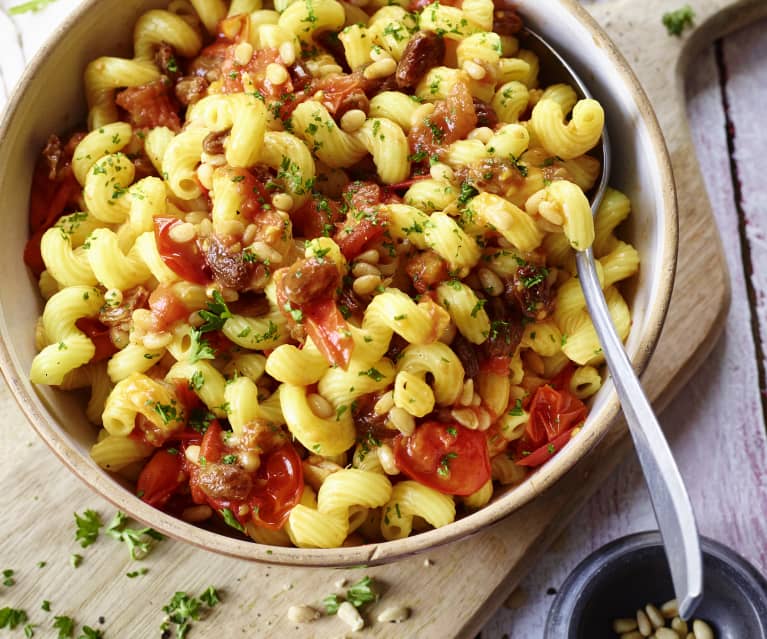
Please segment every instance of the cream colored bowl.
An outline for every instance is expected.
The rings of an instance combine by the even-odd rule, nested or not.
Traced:
[[[82,75],[86,64],[97,55],[130,55],[133,24],[142,11],[167,5],[161,0],[88,0],[55,34],[50,43],[41,50],[23,78],[0,127],[0,178],[2,242],[0,270],[5,279],[0,289],[0,363],[10,387],[37,433],[77,476],[119,508],[167,535],[214,551],[251,560],[298,565],[354,565],[386,562],[466,536],[494,523],[543,492],[603,437],[620,409],[611,383],[606,384],[596,396],[585,429],[563,451],[525,482],[497,496],[487,507],[450,525],[401,540],[356,547],[322,550],[270,547],[210,532],[169,516],[143,503],[125,486],[97,466],[88,455],[96,430],[85,420],[83,398],[46,387],[34,387],[27,378],[34,354],[34,326],[42,307],[35,280],[26,270],[21,256],[27,236],[27,216],[30,180],[36,159],[49,134],[74,129],[85,121]],[[671,293],[677,243],[677,213],[670,163],[656,118],[634,75],[603,31],[573,0],[518,0],[519,10],[528,24],[557,46],[604,105],[614,152],[612,184],[630,196],[634,211],[623,234],[641,253],[641,270],[629,298],[633,311],[633,323],[627,347],[636,368],[643,368],[658,338]]]

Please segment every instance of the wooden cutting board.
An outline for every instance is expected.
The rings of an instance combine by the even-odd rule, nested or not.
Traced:
[[[15,586],[0,588],[0,606],[23,608],[40,628],[35,636],[52,636],[50,626],[53,614],[74,616],[79,622],[104,629],[107,638],[157,637],[163,614],[160,610],[177,589],[197,594],[212,583],[221,591],[223,602],[195,626],[191,637],[340,637],[349,629],[335,616],[299,627],[287,621],[286,610],[293,604],[317,604],[327,593],[340,591],[339,580],[353,581],[370,574],[383,586],[383,600],[368,610],[369,636],[434,638],[474,636],[540,555],[631,448],[623,423],[615,427],[596,449],[550,491],[494,527],[476,536],[398,563],[367,569],[303,569],[258,565],[219,556],[177,542],[165,541],[144,562],[131,562],[126,549],[104,536],[84,551],[74,541],[73,511],[95,508],[107,520],[114,510],[71,475],[32,433],[4,385],[0,389],[0,406],[4,419],[0,442],[4,458],[0,478],[4,489],[0,498],[0,569],[15,569]],[[709,352],[723,324],[729,298],[728,274],[686,122],[682,73],[696,51],[718,36],[767,13],[765,0],[693,0],[697,26],[682,39],[668,37],[659,16],[679,3],[662,0],[617,0],[589,7],[634,67],[657,112],[672,155],[680,207],[680,241],[678,270],[668,318],[657,350],[642,380],[658,409],[667,403]],[[378,610],[398,603],[412,608],[412,616],[405,624],[385,625],[373,622]],[[83,563],[77,570],[69,564],[72,553],[83,554]],[[147,574],[129,580],[125,573],[146,566]],[[51,601],[51,613],[39,609],[43,598]]]

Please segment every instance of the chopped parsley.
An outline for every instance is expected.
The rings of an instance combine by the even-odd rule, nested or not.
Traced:
[[[332,594],[327,596],[322,600],[325,610],[328,615],[332,615],[336,614],[340,605],[339,598],[337,594]]]
[[[666,28],[669,35],[680,36],[686,27],[693,27],[695,15],[692,7],[688,4],[674,11],[668,12],[662,16],[662,23]]]
[[[87,547],[96,541],[100,529],[103,525],[99,514],[95,511],[88,509],[81,515],[74,513],[75,523],[76,521],[75,541],[79,542],[82,548]]]
[[[148,569],[144,567],[138,570],[126,573],[127,578],[135,578],[135,577],[144,575],[148,573]]]
[[[227,454],[222,457],[222,463],[226,464],[227,465],[232,465],[236,463],[238,459],[237,455],[231,454]]]
[[[380,382],[384,379],[384,375],[377,369],[373,367],[365,371],[361,371],[357,374],[360,376],[368,376],[376,382]]]
[[[115,539],[124,542],[128,545],[129,552],[132,559],[137,560],[143,559],[150,553],[153,546],[152,541],[161,541],[165,537],[153,529],[148,527],[135,529],[127,526],[128,519],[124,512],[118,511],[106,528],[105,532]]]
[[[50,601],[48,600],[43,600],[41,607],[42,610],[48,612],[50,611]]]
[[[221,330],[228,319],[233,317],[219,291],[213,291],[213,301],[207,301],[207,309],[199,310],[198,314],[205,322],[197,329],[201,333],[205,333],[213,331]]]
[[[220,599],[217,590],[213,586],[209,586],[200,596],[199,599],[209,607],[213,607],[220,602]]]
[[[190,358],[190,362],[194,363],[202,359],[215,359],[215,352],[209,342],[202,337],[202,332],[198,329],[194,329],[191,333],[192,341]]]
[[[457,435],[457,429],[454,427],[452,426],[447,428],[447,431],[451,436],[456,437]]]
[[[482,299],[478,299],[477,303],[474,306],[471,312],[471,316],[472,318],[476,318],[479,311],[481,311],[485,305],[487,301],[488,300]]]
[[[244,532],[244,529],[242,525],[235,517],[232,511],[228,508],[223,508],[220,512],[226,524],[235,529],[241,532]]]
[[[173,73],[177,72],[179,70],[177,62],[175,58],[171,56],[168,60],[167,63],[167,70]]]
[[[15,581],[13,577],[15,571],[11,569],[6,569],[2,571],[3,579],[4,577],[3,584],[4,586],[9,587],[15,585]]]
[[[103,639],[103,635],[101,629],[94,629],[86,625],[82,629],[82,634],[77,639]]]
[[[14,609],[9,607],[0,608],[0,628],[8,628],[12,630],[16,628],[19,625],[26,623],[28,619],[27,613],[23,610],[19,609]]]
[[[160,417],[165,425],[169,424],[174,421],[180,421],[180,416],[177,411],[175,405],[175,401],[171,399],[171,404],[165,405],[158,402],[154,404],[154,410]]]
[[[204,384],[205,380],[202,371],[198,370],[189,378],[189,387],[191,390],[198,391],[201,389]]]
[[[460,194],[458,198],[458,202],[459,206],[463,206],[467,204],[469,200],[478,195],[478,191],[470,182],[464,181],[461,186]]]
[[[549,274],[548,269],[542,267],[533,275],[528,276],[520,278],[521,282],[525,288],[532,288],[545,281]]]
[[[373,588],[374,583],[370,576],[365,576],[349,588],[346,593],[346,600],[358,609],[365,604],[376,600],[379,596]],[[342,600],[338,595],[334,593],[325,597],[322,602],[328,615],[333,615],[337,613]]]
[[[204,434],[207,430],[212,420],[215,419],[215,415],[204,407],[200,407],[191,410],[188,425],[197,432]]]
[[[75,553],[76,554],[72,554],[70,558],[70,562],[73,568],[78,568],[81,564],[83,559],[82,555]]]
[[[73,636],[75,624],[73,618],[66,616],[55,616],[52,626],[56,630],[58,630],[58,639],[68,639]]]
[[[511,416],[523,416],[524,412],[522,405],[522,400],[519,398],[515,400],[514,407],[510,409],[508,413]]]
[[[438,468],[437,473],[439,476],[444,478],[449,477],[450,473],[450,461],[458,457],[458,454],[454,452],[449,452],[442,457]]]
[[[211,585],[199,598],[192,596],[182,591],[176,592],[169,603],[161,609],[167,614],[166,620],[160,625],[165,637],[171,623],[176,626],[175,631],[177,639],[184,639],[191,628],[191,622],[199,620],[201,612],[201,605],[205,603],[210,609],[220,601],[218,594]]]
[[[301,323],[303,320],[303,311],[299,309],[293,309],[289,302],[285,302],[284,307],[285,311],[289,313],[294,321],[297,323]]]

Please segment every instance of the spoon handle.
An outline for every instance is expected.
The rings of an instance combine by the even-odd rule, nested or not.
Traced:
[[[702,557],[695,520],[688,494],[667,442],[613,325],[598,278],[592,248],[576,253],[577,270],[589,313],[595,328],[633,440],[649,491],[652,504],[663,540],[681,616],[688,619],[702,597],[703,581]]]

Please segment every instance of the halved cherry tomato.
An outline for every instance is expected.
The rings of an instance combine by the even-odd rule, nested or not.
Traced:
[[[182,220],[172,217],[154,217],[155,234],[158,250],[163,261],[168,267],[183,279],[206,286],[211,280],[206,271],[205,263],[201,252],[195,241],[180,243],[173,240],[170,236],[170,230],[177,225],[182,224]]]
[[[455,495],[468,495],[478,490],[491,478],[490,458],[484,433],[468,429],[458,424],[446,424],[438,422],[425,422],[417,427],[414,433],[409,436],[398,435],[394,440],[394,453],[397,466],[407,476],[443,493]]]
[[[118,351],[117,347],[112,343],[109,333],[109,328],[103,324],[96,318],[81,318],[76,321],[77,328],[87,335],[94,345],[96,350],[90,362],[97,362],[108,358]]]
[[[547,442],[551,442],[563,432],[577,425],[585,419],[587,412],[586,405],[565,389],[558,391],[547,384],[542,386],[537,389],[528,408],[530,416],[526,429],[526,435],[532,447],[537,447]]]
[[[256,525],[279,530],[285,522],[291,510],[300,500],[304,486],[302,464],[300,458],[292,445],[288,443],[268,454],[257,471],[256,487],[252,496],[249,501],[253,511],[253,520]]]
[[[222,437],[222,428],[217,420],[212,420],[209,425],[203,437],[200,449],[200,457],[205,459],[205,463],[218,463],[222,456],[224,448]]]
[[[291,214],[294,234],[309,238],[315,238],[327,233],[327,229],[334,230],[334,225],[344,219],[337,202],[320,194],[313,194],[303,205]]]
[[[303,307],[304,321],[308,333],[314,343],[327,360],[329,362],[346,370],[349,364],[354,346],[354,342],[347,323],[337,306],[335,300],[327,299],[308,303]]]
[[[353,226],[344,225],[336,234],[334,239],[340,248],[342,253],[347,260],[351,260],[361,253],[366,244],[382,236],[387,227],[378,220],[364,218]]]
[[[183,470],[183,457],[181,452],[172,453],[160,448],[153,456],[140,473],[137,484],[137,491],[143,501],[157,508],[162,508],[168,500],[187,478]]]
[[[518,466],[535,467],[542,465],[557,453],[572,438],[575,428],[569,428],[553,439],[548,443],[541,446],[529,454],[524,456],[514,461]]]

